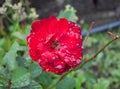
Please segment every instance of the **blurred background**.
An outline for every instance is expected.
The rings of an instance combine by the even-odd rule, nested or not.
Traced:
[[[51,0],[47,1],[39,0],[30,0],[31,4],[31,6],[35,7],[37,11],[37,12],[40,16],[41,17],[48,17],[50,15],[58,15],[59,12],[64,9],[65,5],[68,4],[69,4],[74,7],[77,11],[77,15],[79,18],[80,19],[84,19],[86,23],[91,23],[91,21],[95,21],[96,22],[97,20],[96,26],[100,25],[114,21],[119,20],[120,20],[120,1],[118,0],[113,1],[115,0]]]
[[[26,2],[23,4],[26,6],[34,7],[39,15],[39,18],[48,17],[51,15],[55,15],[57,16],[61,10],[63,10],[65,7],[65,5],[69,4],[74,7],[77,11],[77,13],[76,13],[79,18],[80,19],[84,19],[86,23],[90,24],[92,20],[96,22],[97,20],[96,26],[97,26],[107,23],[112,22],[118,20],[120,20],[120,0],[114,0],[116,1],[112,0],[26,0],[28,1],[24,0],[21,0],[21,1],[22,1]],[[2,6],[2,4],[6,1],[4,0],[0,0],[0,6]],[[11,1],[14,3],[18,3],[20,0],[14,0]]]

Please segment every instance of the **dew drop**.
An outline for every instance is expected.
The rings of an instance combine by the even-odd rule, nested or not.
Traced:
[[[28,44],[30,42],[31,38],[29,36],[28,40]]]
[[[67,35],[70,35],[69,31],[68,33],[67,31]]]
[[[61,69],[63,68],[62,65],[58,65],[54,68]]]
[[[66,61],[64,62],[68,62],[69,61],[68,58],[63,59]]]
[[[79,46],[79,43],[77,43],[76,46]]]
[[[74,32],[72,30],[70,33],[71,36],[74,36]]]
[[[46,72],[50,72],[49,71],[48,67],[47,69],[45,69]]]
[[[84,49],[84,46],[81,46],[82,49]]]
[[[78,65],[80,63],[80,59],[77,59],[76,62]]]
[[[76,32],[75,36],[77,40],[79,37],[79,36]]]
[[[41,61],[41,59],[38,59],[38,63],[42,62]]]
[[[79,26],[76,24],[74,24],[74,26]]]
[[[71,27],[70,29],[69,27],[69,31],[72,31]]]
[[[52,57],[52,59],[55,59],[55,57]]]

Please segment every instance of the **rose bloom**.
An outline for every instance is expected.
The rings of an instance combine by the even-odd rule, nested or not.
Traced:
[[[57,74],[62,74],[67,71],[71,68],[75,67],[80,64],[81,61],[83,56],[82,51],[83,50],[82,43],[81,29],[75,22],[69,21],[68,20],[64,18],[56,19],[56,17],[52,16],[49,18],[48,18],[36,21],[32,24],[31,28],[32,28],[29,36],[27,36],[27,41],[29,48],[29,53],[31,57],[34,61],[38,62],[43,69],[44,71],[49,72],[53,72]]]

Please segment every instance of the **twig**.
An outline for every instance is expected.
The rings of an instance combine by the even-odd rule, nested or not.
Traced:
[[[4,30],[3,19],[1,17],[0,21],[1,27],[1,32],[4,37],[6,34],[6,32]]]
[[[92,22],[90,26],[86,36],[83,42],[83,46],[85,46],[85,42],[86,43],[91,31],[94,25],[94,22]]]
[[[120,38],[120,36],[116,35],[114,38],[114,39],[111,40],[102,47],[95,55],[88,59],[84,61],[82,62],[84,63],[82,63],[77,67],[74,69],[76,70],[80,68],[85,64],[90,61],[91,61],[97,57],[99,53],[103,51],[106,47],[114,41]]]
[[[12,83],[10,79],[8,82],[8,89],[11,89]]]

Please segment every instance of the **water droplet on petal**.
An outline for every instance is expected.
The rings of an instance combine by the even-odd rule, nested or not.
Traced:
[[[69,27],[69,31],[72,31],[71,27],[70,29]]]
[[[39,63],[43,60],[40,59],[38,59],[38,63]]]
[[[46,72],[50,72],[49,71],[48,67],[47,69],[45,69]]]
[[[68,58],[65,58],[64,61],[67,62],[69,61]]]
[[[61,69],[63,68],[62,65],[58,65],[54,68]]]
[[[53,59],[57,58],[53,56],[52,59]]]
[[[76,46],[79,46],[79,43],[77,43]]]
[[[80,59],[77,59],[76,62],[78,65],[80,63]]]
[[[30,36],[28,39],[28,44],[30,42],[31,38]]]

